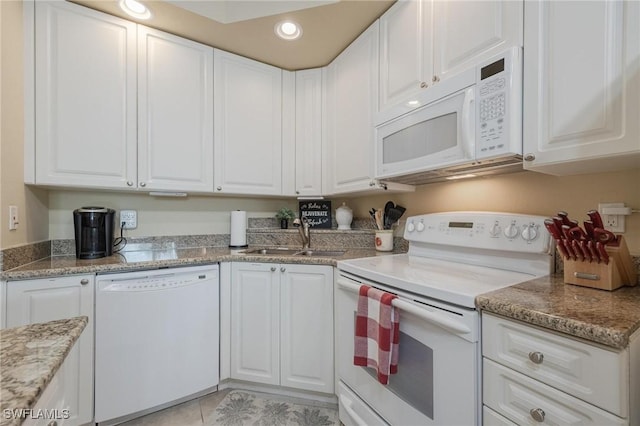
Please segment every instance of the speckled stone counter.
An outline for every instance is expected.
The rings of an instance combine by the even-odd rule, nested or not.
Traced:
[[[0,330],[0,414],[0,426],[17,425],[21,423],[21,419],[6,418],[5,410],[13,410],[33,408],[38,399],[53,377],[87,324],[88,317],[79,317]]]
[[[99,259],[78,259],[74,256],[53,256],[13,269],[0,273],[0,279],[8,281],[75,274],[121,272],[168,267],[191,266],[227,261],[309,264],[323,264],[335,266],[338,260],[387,255],[402,252],[380,252],[373,249],[346,249],[344,255],[338,257],[316,256],[266,255],[259,255],[243,254],[241,250],[230,250],[226,248],[214,247],[202,247],[200,248],[182,248],[159,250],[151,250],[129,251]],[[322,250],[344,250],[338,248],[322,247]]]
[[[559,274],[536,279],[520,284],[480,295],[476,299],[476,305],[479,309],[522,321],[618,349],[626,347],[630,337],[640,326],[640,286],[620,288],[614,291],[607,291],[567,284],[564,284],[563,275]]]

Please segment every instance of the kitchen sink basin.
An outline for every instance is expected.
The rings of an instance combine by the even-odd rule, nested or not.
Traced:
[[[285,255],[295,255],[302,250],[295,248],[256,248],[254,249],[250,249],[243,252],[244,254],[263,255],[276,255],[280,256]]]
[[[345,251],[337,250],[319,250],[305,249],[294,254],[297,256],[319,256],[338,257],[344,255]]]
[[[309,257],[313,256],[336,257],[344,255],[345,251],[339,250],[324,250],[304,249],[304,250],[292,248],[256,248],[243,251],[244,254],[259,255],[286,256],[307,256]]]

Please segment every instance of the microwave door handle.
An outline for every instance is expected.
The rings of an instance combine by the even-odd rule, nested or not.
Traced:
[[[401,310],[412,314],[427,322],[435,325],[448,331],[450,331],[456,334],[468,334],[472,332],[466,324],[456,321],[412,304],[399,299],[393,299],[392,305]],[[338,279],[337,282],[338,286],[348,291],[359,294],[360,285],[354,284],[344,279]]]
[[[462,119],[463,145],[466,152],[465,153],[467,158],[475,158],[475,141],[474,137],[475,129],[475,87],[471,87],[466,90],[462,108]]]

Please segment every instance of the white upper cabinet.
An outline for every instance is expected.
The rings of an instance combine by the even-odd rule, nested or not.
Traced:
[[[138,27],[138,186],[150,190],[174,190],[204,192],[213,192],[213,48],[143,26]]]
[[[214,54],[214,89],[216,93],[214,111],[214,184],[216,193],[237,194],[282,195],[282,73],[281,69],[239,56],[215,49]]]
[[[523,45],[523,1],[435,1],[433,13],[433,29],[434,57],[433,61],[434,65],[432,82],[437,82],[470,68],[498,54],[511,47]]]
[[[326,122],[325,141],[327,145],[326,183],[325,192],[329,194],[335,194],[366,190],[372,182],[374,161],[374,135],[373,116],[376,109],[378,94],[378,23],[377,21],[362,34],[326,68],[326,107],[325,112]]]
[[[430,2],[415,0],[400,0],[389,9],[380,19],[380,94],[379,109],[383,110],[400,102],[406,101],[412,95],[428,86],[433,72],[433,53],[432,32],[430,27],[431,21],[432,6]]]
[[[322,162],[323,157],[322,134],[322,69],[311,69],[295,72],[295,194],[302,196],[322,195]]]
[[[35,179],[32,183],[81,187],[126,188],[136,183],[136,24],[66,2],[36,2],[35,19],[35,126]]]
[[[523,135],[525,159],[525,168],[556,175],[589,173],[640,167],[640,3],[636,1],[525,2],[524,108]]]
[[[379,114],[376,120],[376,125],[407,111],[403,108],[391,110],[394,106],[403,105],[425,90],[429,89],[441,81],[470,68],[513,46],[521,46],[523,42],[523,1],[454,1],[400,0],[380,18],[380,85]]]

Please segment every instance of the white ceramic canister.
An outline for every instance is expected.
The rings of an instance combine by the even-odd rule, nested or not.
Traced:
[[[352,209],[345,205],[347,204],[343,202],[342,206],[336,209],[336,221],[338,225],[338,230],[350,230],[351,228],[350,226],[353,218],[353,214]]]
[[[393,251],[393,230],[377,230],[375,233],[375,246],[376,250],[381,251]]]

